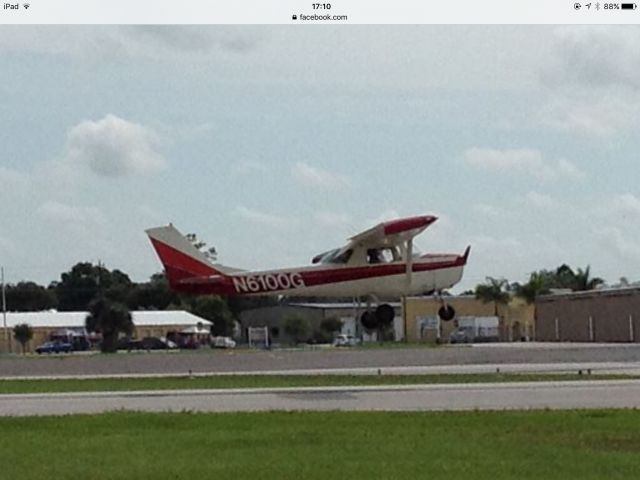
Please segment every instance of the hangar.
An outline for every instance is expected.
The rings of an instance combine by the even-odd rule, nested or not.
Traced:
[[[62,330],[85,331],[85,320],[88,312],[74,312],[43,311],[39,312],[6,312],[6,322],[10,340],[9,351],[17,351],[21,349],[13,338],[13,326],[20,324],[29,324],[33,329],[33,337],[26,347],[26,352],[33,352],[36,346],[46,341],[52,333]],[[132,311],[131,314],[135,329],[134,337],[141,338],[149,336],[166,336],[167,332],[202,326],[212,326],[211,322],[185,311]],[[0,343],[0,352],[7,352],[7,344],[2,336]]]
[[[438,298],[431,296],[407,297],[404,303],[406,339],[410,342],[424,342],[434,341],[439,338],[446,342],[450,335],[457,325],[456,319],[463,317],[498,317],[498,334],[500,341],[518,341],[531,340],[535,339],[534,312],[534,306],[528,304],[523,300],[513,296],[508,304],[501,304],[485,303],[471,295],[460,295],[458,296],[447,296],[443,299],[456,310],[456,318],[452,321],[440,321],[437,313],[442,304]]]
[[[245,311],[240,314],[240,321],[243,331],[243,339],[247,341],[247,328],[252,327],[268,327],[271,341],[276,344],[288,344],[291,340],[284,330],[284,325],[287,319],[292,316],[300,316],[306,319],[309,325],[310,338],[324,319],[334,317],[342,321],[342,333],[359,337],[361,333],[361,327],[357,320],[366,307],[362,303],[359,309],[354,303],[326,303],[294,303],[258,308]],[[389,303],[394,309],[395,314],[394,325],[394,340],[402,340],[403,336],[401,303]],[[375,340],[375,333],[371,336],[364,334],[364,340]]]
[[[626,287],[622,288],[594,290],[541,296],[536,302],[536,338],[541,341],[607,342],[640,342],[640,287]]]
[[[323,319],[334,317],[343,322],[342,333],[359,337],[364,333],[363,340],[376,340],[375,333],[370,336],[363,332],[358,320],[366,305],[362,304],[359,309],[352,302],[346,303],[293,303],[247,310],[239,315],[243,330],[243,338],[247,339],[247,327],[268,327],[273,343],[287,344],[290,340],[284,331],[284,323],[288,317],[296,315],[304,317],[309,323],[311,333],[318,328]],[[435,341],[437,337],[446,340],[456,327],[456,321],[443,322],[439,321],[437,312],[441,305],[440,300],[432,296],[416,296],[407,298],[402,302],[390,302],[395,311],[394,328],[394,337],[395,341],[422,342]],[[508,305],[497,305],[500,341],[510,341],[533,340],[535,332],[534,321],[534,306],[529,304],[518,298],[513,298]],[[457,317],[484,317],[495,316],[496,308],[493,303],[483,303],[472,295],[446,296],[446,302],[456,310]],[[426,324],[436,326],[437,334],[425,327]]]

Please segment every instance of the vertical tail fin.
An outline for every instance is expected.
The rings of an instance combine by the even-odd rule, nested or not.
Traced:
[[[202,276],[219,275],[225,275],[224,267],[221,268],[217,265],[212,264],[206,256],[200,251],[176,229],[173,225],[147,229],[146,231],[157,254],[164,267],[170,284],[175,284],[183,279]]]

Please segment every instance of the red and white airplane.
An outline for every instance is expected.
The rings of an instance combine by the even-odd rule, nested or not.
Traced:
[[[421,255],[413,253],[413,238],[438,219],[434,216],[424,215],[393,220],[381,223],[350,238],[345,246],[319,254],[313,258],[311,266],[261,271],[245,271],[213,263],[172,225],[154,228],[146,231],[164,267],[171,288],[180,292],[196,294],[313,296],[324,297],[387,297],[437,293],[454,285],[460,281],[469,255],[470,247],[462,254],[431,254]]]

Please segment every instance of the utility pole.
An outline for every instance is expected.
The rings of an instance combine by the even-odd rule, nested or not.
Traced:
[[[10,343],[9,332],[7,327],[6,310],[6,292],[4,274],[4,267],[0,267],[0,271],[2,287],[2,304],[3,320],[3,324],[5,340],[6,351],[10,352],[11,348],[10,347]]]

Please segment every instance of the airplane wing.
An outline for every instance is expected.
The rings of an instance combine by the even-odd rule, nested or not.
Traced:
[[[349,241],[349,247],[359,246],[366,247],[394,246],[402,243],[417,235],[437,220],[437,217],[428,215],[421,216],[409,217],[389,221],[381,223],[350,238]]]

